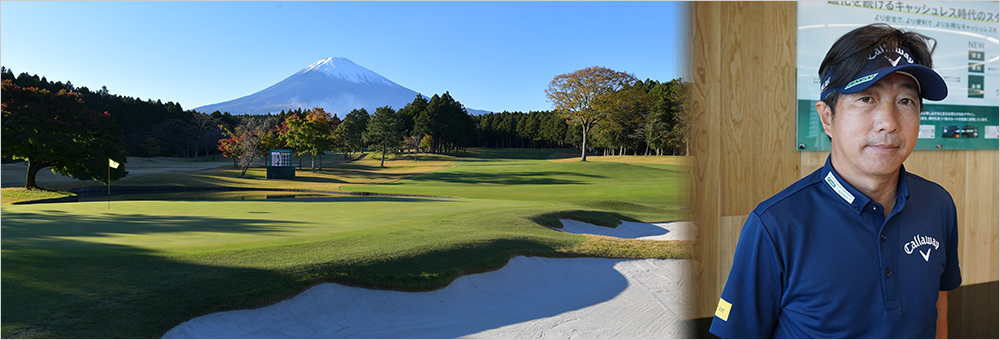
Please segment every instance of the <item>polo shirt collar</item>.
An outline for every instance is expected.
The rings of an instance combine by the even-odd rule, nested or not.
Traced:
[[[840,176],[833,167],[831,161],[831,157],[829,154],[822,169],[821,174],[824,185],[833,196],[837,200],[851,208],[856,213],[860,215],[868,204],[872,202],[872,199],[855,188]],[[909,197],[908,182],[905,167],[901,165],[898,182],[896,202],[891,213],[901,210]]]

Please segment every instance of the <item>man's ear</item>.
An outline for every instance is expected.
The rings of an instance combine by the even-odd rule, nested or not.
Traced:
[[[832,108],[824,101],[818,101],[814,104],[822,124],[824,131],[828,136],[832,138],[832,126],[834,117]]]

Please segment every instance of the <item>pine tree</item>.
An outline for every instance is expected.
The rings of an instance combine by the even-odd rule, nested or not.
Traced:
[[[352,110],[344,119],[335,131],[335,135],[340,145],[346,160],[348,152],[352,152],[355,150],[361,150],[365,146],[363,138],[363,134],[367,128],[370,117],[367,111],[364,108]]]
[[[385,154],[391,149],[393,150],[399,147],[403,140],[402,128],[396,113],[390,106],[384,106],[376,109],[375,113],[372,117],[363,136],[364,141],[369,144],[376,146],[377,150],[382,153],[380,167],[384,167]]]

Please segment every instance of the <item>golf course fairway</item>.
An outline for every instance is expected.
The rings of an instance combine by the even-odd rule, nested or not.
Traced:
[[[631,240],[563,233],[548,227],[560,227],[559,218],[586,220],[603,225],[622,219],[647,222],[686,220],[688,167],[673,157],[648,157],[642,162],[619,162],[613,157],[597,157],[585,163],[557,156],[565,151],[479,149],[460,155],[429,158],[435,165],[424,172],[397,174],[420,168],[421,160],[401,157],[387,162],[384,170],[371,160],[340,164],[315,173],[300,169],[303,180],[281,182],[288,189],[329,188],[357,192],[435,196],[431,197],[365,195],[272,199],[183,200],[172,194],[169,200],[121,200],[94,202],[11,205],[2,206],[2,337],[11,338],[157,338],[184,321],[213,312],[265,306],[293,296],[319,283],[330,282],[357,287],[424,292],[441,288],[463,275],[499,269],[513,256],[644,258],[681,258],[688,257],[690,242]],[[160,185],[165,181],[183,182],[187,178],[231,178],[232,170],[225,167],[205,172],[140,175],[127,178],[131,186],[151,177]],[[259,178],[226,180],[242,185],[273,188],[275,182]],[[351,179],[329,179],[349,172]]]

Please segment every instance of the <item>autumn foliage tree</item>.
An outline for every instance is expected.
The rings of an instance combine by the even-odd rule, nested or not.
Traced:
[[[77,93],[84,102],[86,108],[99,113],[104,112],[109,112],[114,116],[114,120],[123,134],[124,147],[129,156],[148,155],[148,150],[144,148],[144,143],[148,137],[161,139],[166,136],[157,134],[156,126],[170,120],[191,121],[193,111],[185,111],[179,103],[154,99],[143,99],[114,94],[102,85],[98,89],[92,90],[86,86],[76,86],[70,81],[60,81],[48,80],[44,76],[21,73],[16,76],[10,68],[0,67],[0,76],[4,80],[11,80],[14,84],[24,88],[32,88],[45,89],[54,95],[62,90]],[[168,156],[184,156],[178,148],[159,139],[161,152]],[[193,139],[190,147],[196,146]],[[214,139],[210,144],[214,147]],[[106,171],[103,177],[107,177]]]
[[[231,159],[234,163],[234,168],[238,167],[239,155],[239,135],[241,134],[235,133],[223,125],[219,125],[219,128],[223,130],[223,138],[219,140],[217,149],[219,150],[224,157]]]
[[[316,107],[309,111],[305,118],[301,118],[298,116],[290,116],[285,121],[288,131],[284,134],[284,138],[287,144],[298,152],[310,156],[312,160],[311,169],[315,169],[317,156],[322,156],[324,152],[329,150],[335,145],[334,133],[336,126],[334,119],[322,108]],[[318,168],[322,171],[322,159]]]
[[[616,71],[603,67],[595,66],[569,73],[558,75],[551,81],[545,92],[549,100],[560,114],[569,122],[582,128],[582,161],[586,161],[588,135],[593,127],[605,120],[621,101],[615,96],[619,91],[630,85],[634,84],[637,80],[633,75],[623,72]]]
[[[28,164],[25,188],[37,190],[36,175],[41,168],[52,167],[53,172],[81,180],[96,180],[104,183],[125,177],[127,172],[123,166],[111,170],[109,175],[108,158],[124,165],[128,159],[123,135],[114,118],[107,112],[100,113],[88,109],[77,93],[61,90],[55,93],[34,87],[23,87],[16,85],[10,80],[3,80],[2,85],[2,135],[2,157],[26,160]]]
[[[290,148],[284,138],[289,129],[286,121],[282,121],[277,124],[271,129],[262,134],[260,143],[261,143],[260,149],[263,151],[268,151],[272,149],[285,149]]]
[[[233,130],[231,130],[221,124],[219,128],[223,130],[223,139],[219,140],[218,148],[224,156],[234,160],[234,166],[241,169],[241,176],[245,175],[250,166],[262,159],[263,153],[261,141],[266,132],[262,119],[247,119]]]

